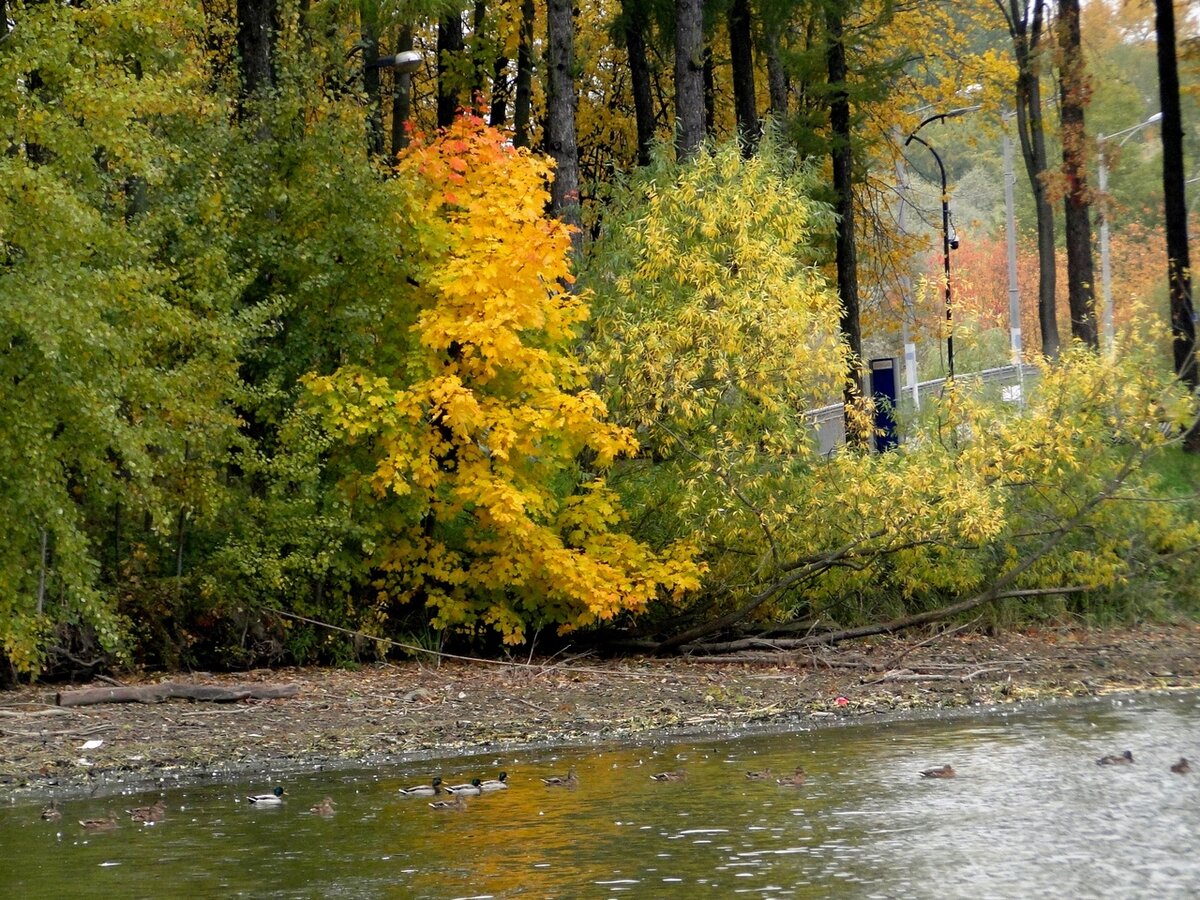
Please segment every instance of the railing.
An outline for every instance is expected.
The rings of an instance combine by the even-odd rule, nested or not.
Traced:
[[[1036,379],[1041,373],[1036,366],[1025,364],[1021,366],[1011,365],[969,373],[955,374],[955,382],[960,385],[978,385],[995,384],[1019,388],[1006,394],[1003,399],[1017,401],[1021,397],[1020,386],[1028,379]],[[810,410],[806,413],[816,430],[820,452],[826,455],[845,443],[844,406],[841,402]],[[921,401],[940,393],[945,383],[945,377],[921,382],[917,385],[918,397]],[[903,413],[912,410],[911,392],[904,389],[901,393],[900,410]]]

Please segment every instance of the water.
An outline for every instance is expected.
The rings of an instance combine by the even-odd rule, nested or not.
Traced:
[[[290,778],[284,807],[258,810],[241,801],[244,793],[268,791],[275,782],[190,788],[167,793],[167,821],[149,827],[123,823],[114,833],[84,833],[75,821],[154,802],[157,795],[67,800],[59,824],[40,821],[41,804],[0,809],[0,897],[116,896],[538,898],[679,897],[1191,897],[1200,893],[1200,694],[1176,694],[965,717],[871,724],[727,739],[445,760],[387,772],[349,772]],[[466,811],[433,811],[424,798],[400,798],[395,789],[440,774],[450,783],[498,773],[507,770],[512,789],[472,799]],[[787,774],[803,764],[810,777],[802,788],[746,780],[747,768]],[[578,789],[548,788],[538,778],[565,772],[570,764],[579,768]],[[1099,767],[1094,759],[1129,748],[1138,760],[1134,766]],[[921,779],[918,770],[951,762],[959,773],[953,780]],[[307,811],[327,793],[337,801],[337,814],[325,819]],[[648,775],[679,768],[688,774],[683,782],[655,783]],[[1181,755],[1192,758],[1194,773],[1179,777],[1168,769]]]

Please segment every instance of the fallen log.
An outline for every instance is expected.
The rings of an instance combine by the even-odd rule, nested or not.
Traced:
[[[70,707],[123,702],[155,703],[173,699],[213,702],[232,702],[250,699],[281,699],[296,696],[300,690],[300,686],[295,684],[281,685],[237,685],[227,686],[190,684],[173,682],[163,682],[158,684],[124,687],[92,688],[73,691],[58,692],[55,697],[56,706]]]

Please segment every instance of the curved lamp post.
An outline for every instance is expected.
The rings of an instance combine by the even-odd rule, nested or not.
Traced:
[[[914,140],[927,148],[939,167],[941,194],[944,277],[944,294],[947,328],[947,363],[948,381],[954,378],[953,324],[950,251],[957,248],[958,240],[951,238],[950,215],[946,171],[940,156],[928,142],[918,136],[918,132],[930,123],[958,117],[981,108],[978,104],[927,117],[906,138],[904,146],[908,146]]]
[[[1125,135],[1117,145],[1118,149],[1143,128],[1161,121],[1163,117],[1161,112],[1156,112],[1141,123],[1108,135],[1098,134],[1096,138],[1098,149],[1098,186],[1100,194],[1105,201],[1101,206],[1100,231],[1100,243],[1103,305],[1102,312],[1102,325],[1106,349],[1113,350],[1115,333],[1111,290],[1111,275],[1109,217],[1107,207],[1108,172],[1104,147],[1106,141]]]

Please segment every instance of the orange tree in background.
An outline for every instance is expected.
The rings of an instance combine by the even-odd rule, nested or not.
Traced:
[[[601,474],[617,457],[637,449],[631,432],[603,421],[607,411],[569,350],[587,313],[585,299],[568,292],[570,230],[546,215],[548,163],[510,145],[500,133],[468,115],[430,142],[418,141],[399,158],[398,178],[407,188],[417,255],[413,349],[396,372],[344,367],[329,376],[309,376],[307,386],[328,427],[344,441],[369,447],[370,468],[347,485],[354,492],[368,488],[389,524],[376,549],[380,609],[396,600],[426,604],[435,628],[494,628],[509,644],[524,641],[527,629],[553,624],[567,630],[642,609],[660,590],[680,592],[697,585],[699,572],[688,547],[677,545],[657,554],[617,529],[623,517]]]

